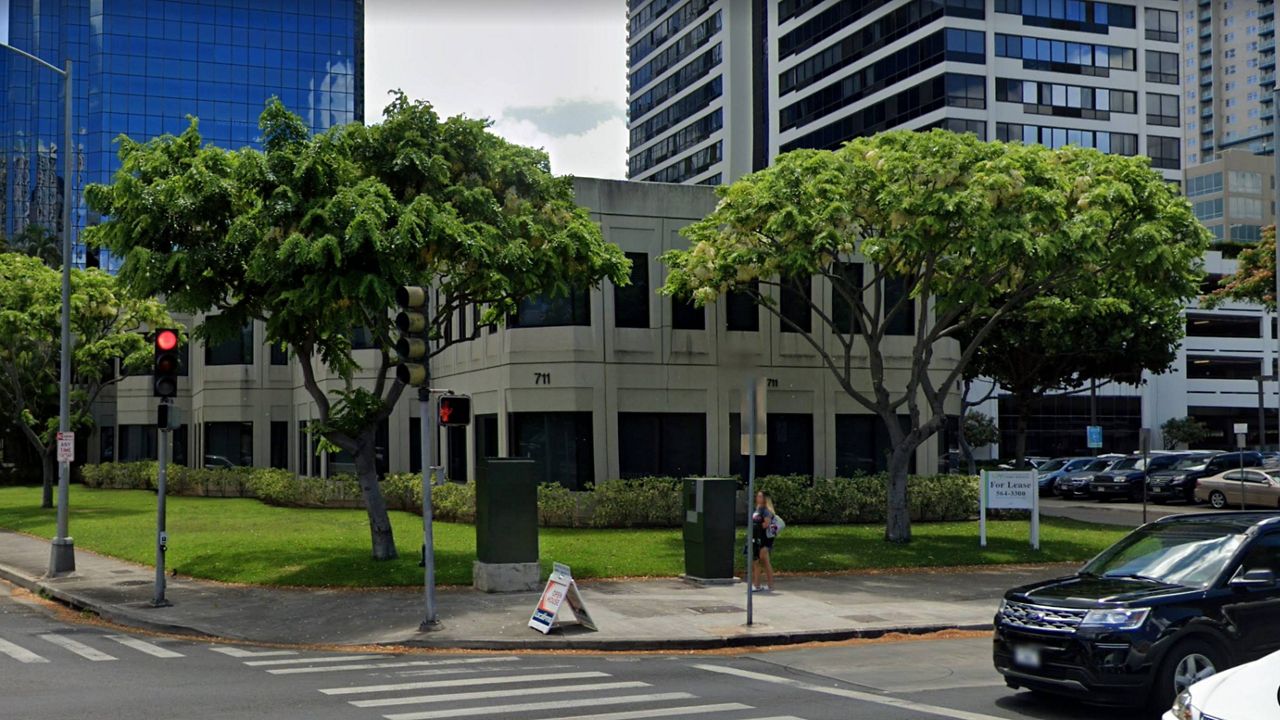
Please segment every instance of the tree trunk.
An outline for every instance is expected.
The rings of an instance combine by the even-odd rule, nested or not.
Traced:
[[[42,460],[43,482],[41,508],[54,508],[54,484],[57,471],[57,465],[53,454],[47,452],[42,454]]]
[[[357,475],[370,524],[373,555],[374,560],[392,560],[398,557],[385,500],[378,481],[376,454],[376,445],[374,433],[370,431],[359,437],[354,455]]]
[[[1013,400],[1016,405],[1016,454],[1015,469],[1026,469],[1026,447],[1029,424],[1030,404],[1026,398],[1022,396],[1014,395]]]
[[[889,458],[887,497],[887,509],[885,539],[889,542],[902,544],[909,543],[911,539],[911,525],[907,491],[908,472],[911,456],[915,449],[906,447],[906,442],[895,446]]]
[[[965,431],[965,422],[966,414],[961,414],[959,423],[958,438],[962,456],[967,464],[968,475],[973,476],[977,474],[976,463],[973,452],[973,448],[969,443]]]

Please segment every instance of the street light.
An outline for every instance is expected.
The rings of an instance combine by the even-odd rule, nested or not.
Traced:
[[[60,358],[59,434],[70,432],[69,398],[71,338],[70,325],[71,212],[71,198],[73,190],[72,167],[72,104],[73,90],[72,60],[65,60],[65,70],[6,43],[0,43],[0,47],[8,50],[58,74],[64,81],[64,142],[63,146],[64,168],[62,223],[61,349]],[[74,543],[68,532],[69,461],[60,460],[56,534],[52,541],[49,575],[64,574],[75,570]]]

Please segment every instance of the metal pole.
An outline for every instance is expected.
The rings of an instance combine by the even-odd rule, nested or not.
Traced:
[[[753,623],[753,610],[754,558],[752,550],[754,549],[754,527],[753,516],[755,491],[754,484],[756,469],[756,435],[757,431],[756,420],[756,381],[750,377],[744,391],[748,392],[747,412],[748,444],[748,486],[746,514],[747,518],[746,541],[747,552],[746,559],[746,624],[750,627]]]
[[[433,521],[432,498],[433,468],[431,460],[432,434],[434,430],[431,405],[431,391],[429,387],[429,369],[427,385],[419,389],[419,396],[422,466],[422,510],[424,534],[423,549],[425,616],[419,630],[428,630],[435,629],[439,622],[436,609],[435,596],[435,564],[433,538]]]
[[[166,583],[165,572],[165,554],[167,550],[166,511],[166,492],[169,432],[167,426],[160,426],[158,432],[157,517],[156,550],[156,566],[154,595],[151,605],[155,607],[165,607],[171,604],[165,598]],[[165,399],[160,402],[167,405],[169,401]]]
[[[1259,423],[1259,432],[1258,451],[1263,452],[1266,448],[1266,428],[1264,402],[1264,381],[1269,377],[1264,375],[1256,376],[1257,384],[1258,417]]]
[[[1096,389],[1097,385],[1096,380],[1090,380],[1090,426],[1097,426],[1096,397]],[[1100,453],[1100,448],[1092,448],[1095,457]]]
[[[1141,429],[1142,439],[1143,467],[1143,472],[1141,480],[1142,486],[1142,520],[1144,526],[1148,521],[1148,476],[1150,441],[1150,434],[1146,428]]]
[[[1273,315],[1277,318],[1275,327],[1277,328],[1276,337],[1272,339],[1277,343],[1277,354],[1270,374],[1277,379],[1277,407],[1280,408],[1280,238],[1275,243],[1275,266],[1274,274],[1276,307],[1273,311]],[[1280,199],[1280,81],[1273,87],[1273,146],[1272,150],[1275,174],[1273,180],[1277,199]],[[1280,229],[1280,224],[1276,223],[1277,214],[1273,213],[1273,238],[1275,230]],[[1278,449],[1280,449],[1280,437],[1278,437]],[[1278,425],[1280,425],[1280,415],[1278,415]]]
[[[1240,507],[1242,511],[1246,509],[1245,497],[1246,489],[1244,471],[1244,461],[1243,452],[1244,442],[1239,443],[1238,453],[1240,461],[1239,466],[1239,473],[1241,494]]]
[[[60,349],[59,432],[70,432],[69,400],[71,351],[70,305],[71,251],[71,206],[74,189],[73,174],[72,119],[73,78],[72,60],[65,61],[64,82],[64,165],[62,227],[61,345]],[[69,474],[70,462],[59,462],[59,485],[56,521],[56,535],[51,544],[50,576],[75,571],[74,543],[68,532]]]

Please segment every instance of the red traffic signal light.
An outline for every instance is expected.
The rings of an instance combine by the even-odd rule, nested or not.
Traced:
[[[176,329],[158,329],[153,336],[153,395],[162,398],[171,398],[177,395],[177,378],[181,365],[178,349],[180,342],[180,337]]]
[[[464,426],[469,425],[471,418],[471,397],[462,395],[443,395],[439,398],[438,411],[439,423],[443,426]]]

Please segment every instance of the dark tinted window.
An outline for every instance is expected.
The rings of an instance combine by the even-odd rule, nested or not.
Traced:
[[[730,291],[725,297],[726,319],[726,329],[730,331],[744,331],[753,332],[759,330],[759,307],[755,301],[753,295],[747,292]],[[758,290],[758,283],[753,282],[751,288],[754,292]]]
[[[594,482],[594,466],[592,424],[592,414],[588,412],[523,412],[510,414],[511,429],[510,438],[512,456],[533,458],[537,463],[536,478],[539,483],[558,483],[572,490],[582,490]]]
[[[705,320],[706,312],[704,308],[696,307],[692,301],[671,297],[672,325],[673,329],[692,330],[705,330]]]
[[[619,463],[621,477],[628,478],[651,476],[684,477],[704,475],[706,471],[706,415],[701,413],[618,413]]]
[[[205,364],[211,366],[240,365],[252,365],[254,360],[252,323],[243,327],[238,337],[234,336],[211,344],[205,343]]]
[[[914,300],[908,298],[897,314],[890,318],[886,316],[909,290],[909,280],[905,278],[885,278],[884,283],[884,311],[886,315],[885,332],[890,335],[912,335],[915,331],[915,307]]]
[[[836,475],[842,477],[887,471],[889,455],[893,451],[888,429],[878,416],[867,414],[836,414]],[[899,422],[904,429],[909,428],[909,418],[900,415]],[[915,459],[913,453],[908,470],[915,472]]]
[[[791,333],[802,332],[806,333],[811,331],[811,319],[812,277],[790,279],[781,285],[779,313],[781,317],[779,325],[781,332]]]
[[[769,413],[766,420],[767,442],[767,454],[757,457],[757,477],[772,475],[812,475],[814,447],[813,432],[813,416],[808,414],[791,414]],[[739,454],[743,447],[740,438],[741,419],[738,413],[731,413],[730,418],[730,436],[729,449],[730,473],[743,478],[747,476],[748,465],[746,456]]]
[[[270,421],[270,467],[280,469],[288,469],[288,421]]]
[[[631,262],[630,283],[623,287],[614,286],[614,310],[616,327],[637,328],[649,328],[649,302],[650,298],[648,254],[627,252],[626,257]]]
[[[573,290],[567,295],[540,295],[524,299],[519,303],[516,315],[511,322],[511,326],[520,328],[564,326],[589,326],[591,322],[590,313],[590,297],[588,289]]]
[[[854,307],[846,296],[855,297],[861,295],[863,283],[863,266],[859,263],[839,263],[833,267],[834,274],[844,280],[831,282],[831,302],[832,322],[839,334],[856,334],[860,332],[860,327]]]

